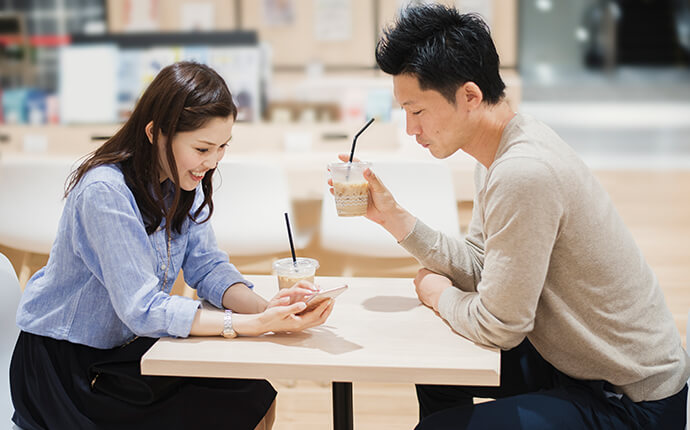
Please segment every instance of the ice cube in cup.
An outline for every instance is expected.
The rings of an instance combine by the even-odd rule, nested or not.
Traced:
[[[334,189],[334,194],[337,213],[340,216],[346,217],[366,215],[368,203],[368,183],[363,175],[365,170],[371,166],[371,163],[365,162],[354,162],[350,163],[332,163],[328,165]]]
[[[285,258],[278,260],[273,263],[273,271],[277,276],[279,289],[289,288],[301,280],[306,280],[313,283],[314,281],[315,273],[319,266],[319,262],[315,259],[301,257],[297,257],[295,265],[292,258]]]

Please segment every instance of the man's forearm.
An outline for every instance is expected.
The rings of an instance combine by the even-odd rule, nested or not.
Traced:
[[[385,214],[384,220],[381,224],[396,240],[398,242],[402,241],[413,229],[416,222],[416,217],[411,214],[406,210],[398,205],[397,204],[395,210],[390,213]]]

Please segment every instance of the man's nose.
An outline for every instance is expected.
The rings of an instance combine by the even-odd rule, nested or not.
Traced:
[[[417,121],[410,115],[408,114],[406,117],[406,133],[411,136],[414,136],[419,134],[419,125]]]

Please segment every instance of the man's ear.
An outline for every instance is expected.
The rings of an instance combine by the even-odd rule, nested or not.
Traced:
[[[459,87],[456,93],[456,103],[460,102],[468,107],[468,109],[474,109],[478,107],[483,100],[483,94],[481,90],[476,83],[469,81]]]
[[[145,132],[147,136],[150,143],[153,143],[153,123],[151,120],[145,127]]]

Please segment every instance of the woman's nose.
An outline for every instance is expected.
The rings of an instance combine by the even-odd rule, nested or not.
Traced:
[[[213,169],[216,167],[219,160],[219,158],[215,157],[209,157],[205,159],[203,164],[206,169]]]

